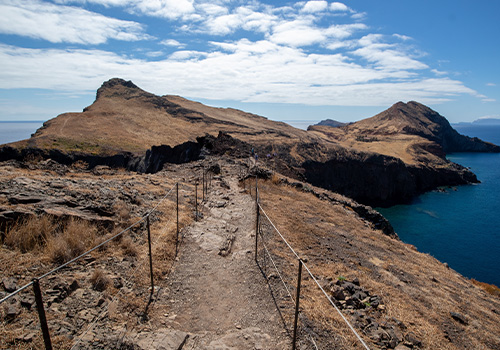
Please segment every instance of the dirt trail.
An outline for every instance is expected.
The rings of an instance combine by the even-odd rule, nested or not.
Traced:
[[[190,334],[182,349],[282,349],[289,348],[290,341],[265,281],[254,260],[253,248],[255,240],[254,230],[255,206],[253,199],[239,188],[236,177],[226,175],[215,181],[204,207],[204,218],[185,230],[184,237],[178,261],[169,279],[167,290],[170,311],[168,316],[167,327]]]

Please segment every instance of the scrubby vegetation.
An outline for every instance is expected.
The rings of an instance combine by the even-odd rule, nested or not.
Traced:
[[[77,218],[71,218],[65,222],[60,221],[47,215],[40,216],[32,216],[15,224],[6,234],[5,243],[8,247],[18,250],[22,253],[35,253],[43,255],[56,264],[61,264],[81,254],[95,244],[98,233],[98,228],[90,223]]]

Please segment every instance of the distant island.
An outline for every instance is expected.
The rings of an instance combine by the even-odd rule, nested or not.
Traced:
[[[454,125],[460,126],[467,125],[472,125],[476,126],[483,125],[500,125],[500,118],[486,117],[482,118],[480,118],[475,120],[471,122],[462,122],[451,124]]]
[[[340,122],[335,120],[329,119],[325,119],[327,120],[323,120],[316,124],[315,125],[321,126],[340,127],[345,126],[352,123],[348,123]]]

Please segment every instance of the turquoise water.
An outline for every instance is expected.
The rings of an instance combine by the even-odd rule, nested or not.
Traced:
[[[467,277],[500,286],[500,154],[457,153],[449,155],[449,159],[457,163],[470,168],[482,183],[475,185],[468,185],[447,189],[445,193],[437,192],[429,192],[415,199],[411,204],[394,206],[390,208],[377,208],[391,223],[402,240],[415,246],[421,251],[430,254]],[[457,131],[468,136],[475,136],[487,141],[500,145],[500,126],[456,126]]]

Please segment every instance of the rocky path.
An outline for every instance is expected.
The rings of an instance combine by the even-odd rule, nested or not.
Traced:
[[[282,349],[289,348],[289,338],[286,334],[265,280],[255,263],[253,250],[254,240],[254,202],[250,196],[242,192],[235,177],[223,177],[215,182],[204,208],[204,217],[186,230],[178,261],[169,279],[166,295],[169,299],[169,311],[166,327],[189,334],[182,349]]]

